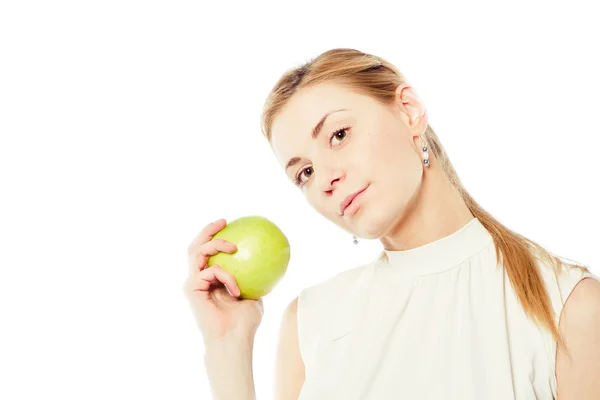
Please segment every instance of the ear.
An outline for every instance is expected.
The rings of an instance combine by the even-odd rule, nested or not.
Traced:
[[[421,100],[415,89],[407,83],[397,86],[395,93],[396,103],[402,113],[402,117],[407,126],[414,136],[420,135],[426,128],[428,121],[427,111],[424,104]]]

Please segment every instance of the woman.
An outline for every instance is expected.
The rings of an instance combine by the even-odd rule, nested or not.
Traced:
[[[385,251],[371,263],[355,267],[302,291],[284,312],[279,340],[276,385],[276,399],[553,399],[600,399],[600,281],[586,268],[562,261],[532,241],[508,229],[477,204],[461,184],[434,130],[428,125],[426,107],[399,71],[386,60],[351,49],[336,49],[325,52],[302,67],[288,71],[274,86],[263,111],[263,131],[284,171],[319,213],[356,237],[380,240]],[[235,245],[210,238],[227,224],[222,219],[206,227],[189,246],[190,272],[185,287],[206,344],[205,363],[215,399],[255,399],[252,371],[252,344],[263,313],[262,301],[241,300],[234,278],[218,266],[206,268],[206,258],[218,252],[235,252]]]

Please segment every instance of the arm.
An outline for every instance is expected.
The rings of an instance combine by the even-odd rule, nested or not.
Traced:
[[[212,391],[213,400],[255,400],[256,398],[253,376],[252,363],[253,340],[239,338],[234,339],[218,341],[207,343],[205,354],[205,365]]]
[[[275,397],[276,400],[297,400],[305,379],[305,370],[303,361],[300,354],[298,338],[297,311],[298,299],[297,296],[287,307],[283,315],[281,324],[276,358]]]
[[[568,349],[558,348],[557,352],[556,369],[558,400],[587,400],[600,399],[600,282],[594,279],[586,278],[579,282],[573,290],[564,305],[559,325],[560,332]]]

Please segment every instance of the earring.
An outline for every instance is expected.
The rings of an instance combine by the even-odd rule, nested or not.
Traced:
[[[353,242],[355,245],[358,244],[358,241],[356,236],[353,236]]]
[[[427,168],[429,165],[429,156],[427,144],[426,142],[423,134],[422,133],[420,137],[422,142],[423,159],[424,157],[423,163]]]

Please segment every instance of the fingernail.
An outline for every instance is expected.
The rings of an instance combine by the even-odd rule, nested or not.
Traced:
[[[212,224],[214,225],[218,223],[224,219],[222,218],[215,220]]]

